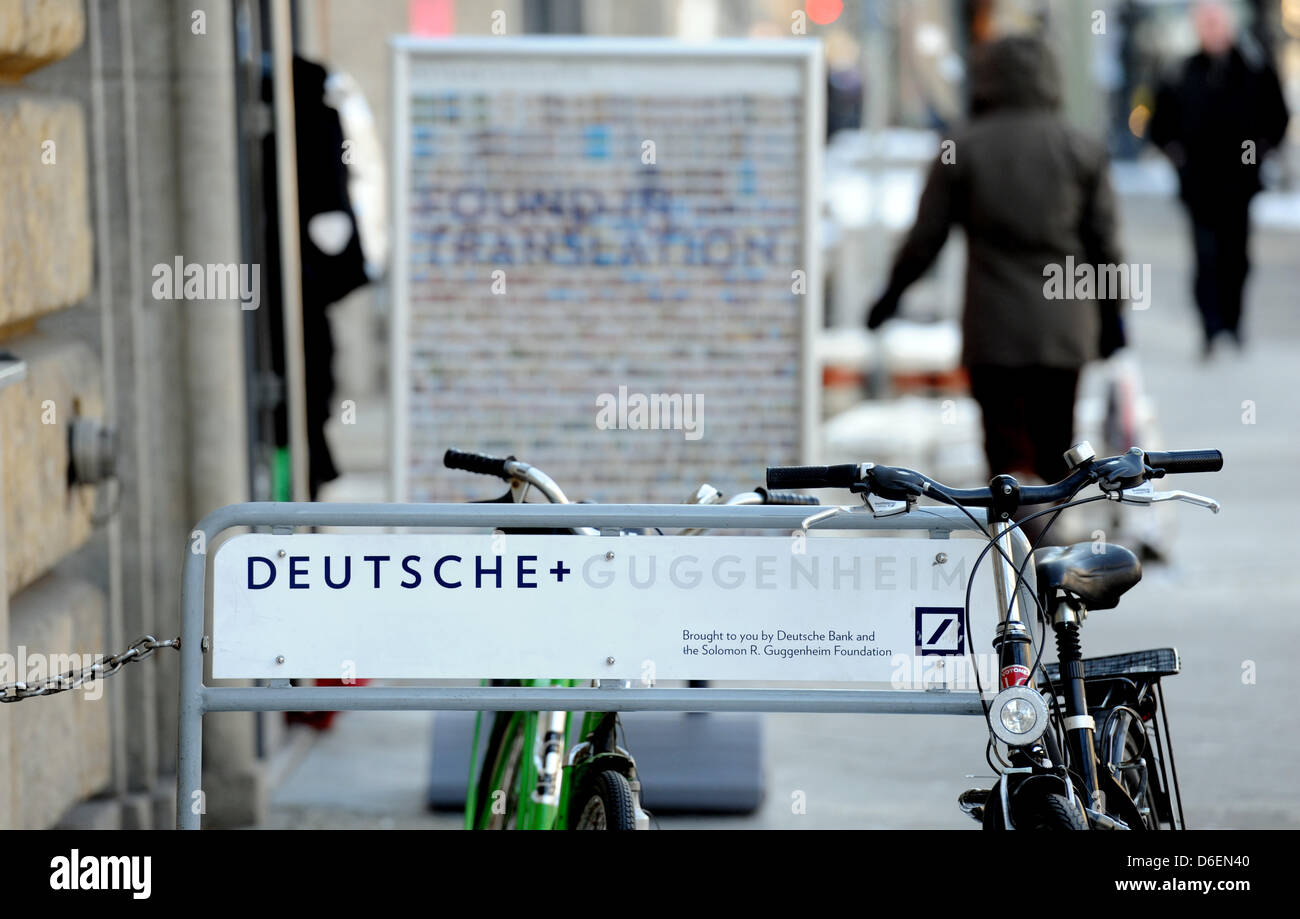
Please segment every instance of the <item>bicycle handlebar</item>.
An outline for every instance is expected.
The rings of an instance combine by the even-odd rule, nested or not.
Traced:
[[[509,480],[511,476],[506,467],[507,463],[516,459],[512,456],[502,458],[484,454],[460,451],[453,448],[447,450],[444,456],[444,466],[451,469],[462,470]]]
[[[798,494],[792,492],[776,491],[760,487],[755,489],[756,493],[762,496],[765,504],[772,505],[791,505],[814,506],[820,505],[820,500],[815,496]]]
[[[860,471],[860,464],[842,464],[829,466],[804,466],[768,467],[766,473],[767,488],[797,489],[822,488],[850,488],[859,481]]]
[[[767,486],[786,488],[847,488],[897,500],[928,496],[946,503],[977,507],[1053,504],[1070,499],[1087,484],[1096,483],[1106,492],[1117,492],[1137,487],[1147,480],[1173,473],[1214,472],[1222,469],[1223,459],[1219,450],[1194,450],[1147,453],[1135,447],[1125,454],[1081,463],[1065,478],[1054,484],[1039,486],[1019,486],[1011,476],[998,476],[994,480],[1001,494],[994,495],[994,486],[964,489],[951,488],[911,469],[866,463],[820,466],[768,467]]]
[[[1219,450],[1205,449],[1162,452],[1149,452],[1145,453],[1147,466],[1157,469],[1161,469],[1167,474],[1214,472],[1221,471],[1223,464],[1222,454]]]
[[[498,477],[509,481],[519,469],[510,467],[521,467],[536,475],[542,475],[539,470],[518,462],[514,456],[500,457],[449,448],[444,455],[444,467]],[[760,487],[754,490],[764,504],[777,505],[820,505],[820,500],[814,496],[803,495],[790,492],[770,490]],[[855,469],[856,466],[845,467]]]

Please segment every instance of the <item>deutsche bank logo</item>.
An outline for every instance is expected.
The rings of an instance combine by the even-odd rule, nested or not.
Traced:
[[[936,655],[961,655],[965,654],[964,643],[965,632],[964,611],[962,607],[918,607],[915,611],[915,619],[916,653],[921,656]]]

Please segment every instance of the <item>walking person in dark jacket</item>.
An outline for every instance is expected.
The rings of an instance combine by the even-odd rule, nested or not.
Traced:
[[[1205,355],[1210,356],[1216,335],[1227,334],[1240,345],[1243,292],[1248,269],[1249,201],[1261,187],[1258,172],[1262,156],[1281,142],[1289,118],[1277,75],[1264,59],[1238,46],[1230,12],[1220,3],[1201,3],[1192,14],[1202,49],[1184,62],[1176,79],[1159,90],[1149,128],[1149,138],[1165,152],[1179,171],[1181,196],[1190,218],[1197,261],[1194,294],[1203,325]]]
[[[1114,351],[1123,343],[1118,298],[1107,298],[1100,309],[1091,292],[1079,299],[1050,290],[1044,279],[1065,265],[1119,265],[1120,259],[1115,240],[1115,210],[1103,147],[1069,127],[1059,112],[1059,76],[1049,48],[1037,38],[1016,35],[976,48],[971,64],[971,118],[933,164],[921,197],[916,220],[895,259],[887,288],[869,312],[867,326],[874,329],[896,313],[902,292],[931,266],[954,223],[965,229],[968,251],[962,331],[962,359],[983,414],[985,450],[991,474],[1031,474],[1050,483],[1067,473],[1062,455],[1072,442],[1074,405],[1080,369],[1086,362]]]

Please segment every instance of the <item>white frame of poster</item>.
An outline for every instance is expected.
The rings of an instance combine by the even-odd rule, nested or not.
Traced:
[[[800,66],[804,83],[803,218],[802,266],[806,272],[807,289],[802,302],[800,356],[800,463],[818,461],[817,427],[820,413],[820,377],[813,342],[820,325],[823,294],[819,229],[822,197],[822,160],[825,126],[825,80],[822,45],[816,39],[725,39],[692,43],[668,38],[590,37],[449,38],[443,39],[396,35],[390,40],[392,72],[392,195],[393,249],[390,288],[390,501],[409,500],[408,461],[410,395],[408,383],[409,352],[407,347],[410,313],[409,246],[409,108],[412,59],[428,55],[469,60],[479,57],[506,59],[527,56],[558,58],[614,59],[642,66],[656,62],[669,63],[682,59],[727,61],[748,60]]]

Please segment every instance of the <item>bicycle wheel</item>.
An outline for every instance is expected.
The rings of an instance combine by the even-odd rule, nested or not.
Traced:
[[[1086,819],[1080,810],[1061,794],[1045,792],[1038,787],[1039,783],[1028,783],[1012,793],[1010,802],[1012,822],[1015,830],[1043,830],[1060,831],[1089,829]],[[1001,798],[996,785],[989,795],[984,814],[983,829],[993,831],[1003,830]]]
[[[514,829],[517,820],[520,794],[519,784],[524,751],[525,734],[516,713],[497,713],[490,743],[485,755],[478,789],[477,816],[473,826],[479,829]]]
[[[587,776],[574,802],[577,818],[572,825],[576,830],[636,830],[636,806],[630,783],[625,776],[609,768]]]
[[[1055,794],[1034,794],[1027,796],[1019,796],[1012,806],[1013,821],[1018,830],[1049,830],[1053,831],[1088,830],[1088,824],[1078,808],[1063,795]]]
[[[1111,771],[1136,808],[1141,820],[1141,828],[1152,830],[1161,829],[1156,791],[1152,780],[1154,763],[1145,730],[1140,720],[1132,717],[1122,710],[1118,710],[1107,716],[1103,722],[1108,724],[1111,717],[1125,719],[1122,749],[1118,754],[1115,748],[1121,745],[1110,743],[1107,758]]]

